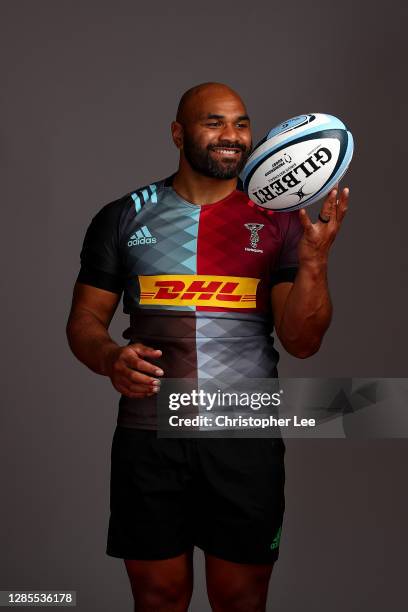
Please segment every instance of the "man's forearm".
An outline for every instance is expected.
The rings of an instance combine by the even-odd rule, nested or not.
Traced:
[[[119,347],[117,343],[113,341],[104,325],[91,313],[82,311],[70,316],[67,326],[67,337],[72,351],[77,358],[88,367],[95,372],[102,375],[108,375],[110,365],[112,361],[112,356]]]
[[[314,354],[319,348],[324,335],[330,323],[332,312],[332,306],[328,290],[327,275],[327,263],[321,264],[307,263],[300,266],[293,286],[287,297],[283,314],[277,332],[278,336],[286,350],[297,357],[304,358]]]

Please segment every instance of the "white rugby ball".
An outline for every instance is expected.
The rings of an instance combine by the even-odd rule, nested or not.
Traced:
[[[340,119],[330,115],[321,113],[312,113],[291,118],[270,130],[267,134],[256,146],[247,161],[240,175],[244,189],[251,200],[263,208],[284,212],[307,206],[324,197],[336,185],[346,172],[352,158],[354,147],[352,134]]]

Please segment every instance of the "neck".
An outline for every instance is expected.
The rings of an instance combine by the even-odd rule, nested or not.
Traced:
[[[225,180],[204,176],[196,172],[191,168],[185,168],[181,163],[179,168],[173,179],[173,189],[184,199],[189,202],[197,205],[210,204],[214,203],[226,197],[234,191],[237,185],[237,178]]]

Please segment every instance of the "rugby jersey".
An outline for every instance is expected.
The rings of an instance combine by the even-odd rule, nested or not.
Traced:
[[[293,282],[298,267],[297,244],[303,232],[297,212],[279,213],[260,209],[239,189],[217,202],[199,206],[184,200],[172,187],[172,176],[134,191],[106,205],[96,214],[87,230],[81,253],[81,268],[77,281],[123,295],[123,311],[129,315],[129,326],[122,335],[130,342],[139,342],[162,350],[162,357],[155,361],[169,378],[188,378],[196,381],[217,380],[276,377],[278,357],[271,334],[273,327],[270,294],[273,285],[283,281]],[[133,399],[122,396],[119,403],[118,424],[122,426],[149,429],[156,429],[156,397]]]

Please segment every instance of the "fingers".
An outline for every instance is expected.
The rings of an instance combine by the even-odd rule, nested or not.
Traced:
[[[127,362],[126,361],[127,365],[131,367],[131,369],[153,376],[163,376],[163,370],[155,365],[144,360],[139,358],[135,358],[137,359],[132,359],[131,363]],[[144,377],[147,378],[149,377]],[[147,382],[149,381],[144,381]]]
[[[146,357],[156,359],[160,357],[162,353],[161,350],[150,348],[138,343],[133,345],[130,345],[123,350],[121,357],[128,367],[154,376],[163,376],[164,373],[162,369],[155,365],[141,358]]]
[[[140,356],[154,358],[152,359],[156,359],[161,356],[162,352],[161,350],[148,347],[140,343],[137,343],[129,345],[129,347],[136,351]]]
[[[135,343],[123,348],[113,366],[111,377],[112,383],[117,390],[128,397],[135,398],[149,397],[157,393],[160,388],[160,380],[156,377],[164,375],[163,369],[143,358],[154,359],[159,358],[162,354],[161,350],[151,348],[139,343]]]
[[[335,188],[330,191],[323,204],[317,223],[323,225],[327,224],[332,226],[336,223],[341,223],[348,209],[349,197],[350,188],[344,188],[341,192],[339,199],[337,200],[339,183],[337,183]],[[310,231],[313,225],[304,207],[299,210],[299,217],[302,225],[305,231]]]
[[[299,208],[299,218],[302,225],[305,231],[309,231],[311,230],[313,225],[311,220],[306,211],[305,208],[301,208],[300,210]]]
[[[325,200],[324,200],[320,215],[323,220],[319,219],[319,223],[324,224],[325,221],[330,222],[336,221],[336,209],[337,193],[338,193],[337,189],[332,189],[329,193]]]
[[[338,203],[337,208],[337,220],[340,224],[343,220],[344,216],[345,216],[348,209],[349,197],[350,192],[349,188],[344,188],[341,193]]]
[[[159,392],[160,386],[156,385],[132,384],[124,377],[119,376],[112,381],[114,386],[119,392],[128,397],[133,398],[137,398],[150,397],[155,395]]]

